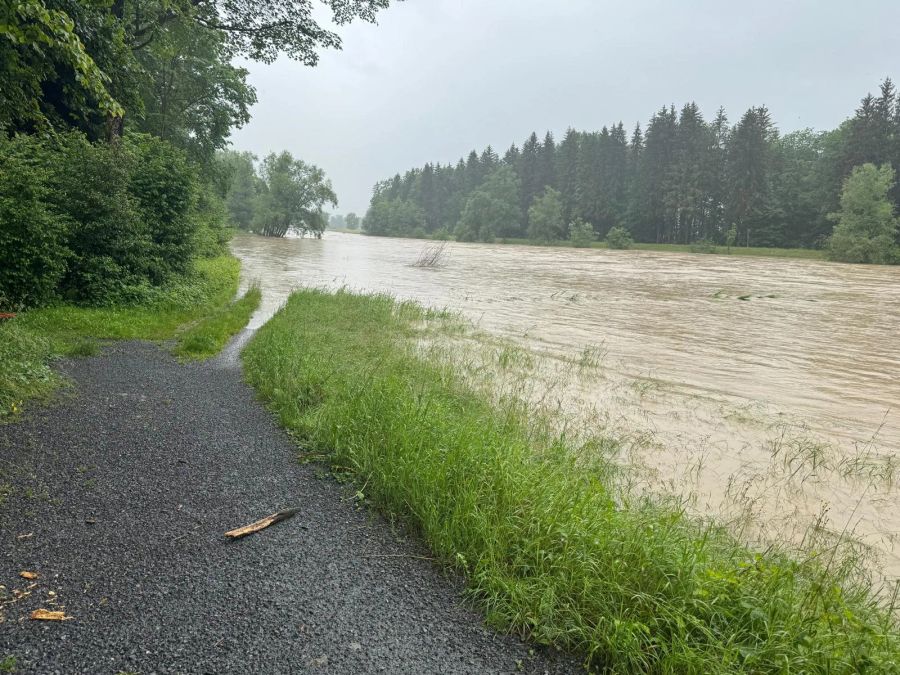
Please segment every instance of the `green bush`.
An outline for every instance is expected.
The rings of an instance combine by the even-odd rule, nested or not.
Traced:
[[[195,252],[196,221],[189,217],[195,200],[196,171],[190,166],[184,152],[156,137],[135,134],[126,137],[125,144],[130,160],[128,191],[135,200],[138,214],[146,229],[148,244],[147,274],[152,285],[160,285],[173,276],[187,272]]]
[[[68,225],[65,218],[54,211],[47,201],[46,174],[40,166],[29,160],[31,145],[23,138],[8,139],[0,138],[0,263],[0,309],[17,309],[24,306],[46,304],[55,298],[58,285],[66,270],[66,263],[69,253],[66,244]]]
[[[59,298],[82,305],[105,305],[143,301],[157,288],[188,272],[199,249],[209,256],[221,254],[228,237],[221,208],[216,211],[214,195],[204,200],[198,198],[197,170],[180,150],[159,139],[142,135],[126,135],[120,143],[91,143],[81,134],[72,132],[47,138],[22,135],[0,141],[0,302],[6,307],[44,306]]]
[[[580,218],[576,218],[569,226],[569,237],[573,247],[580,248],[586,248],[590,247],[595,238],[595,234],[591,225]]]
[[[150,250],[146,225],[141,219],[137,204],[128,190],[133,158],[122,144],[90,144],[83,135],[70,133],[35,148],[51,173],[48,195],[58,213],[65,214],[71,222],[67,243],[70,253],[67,273],[59,290],[66,300],[80,304],[101,305],[134,300],[143,297],[148,287],[147,274]]]
[[[633,245],[633,239],[631,234],[626,228],[618,226],[613,226],[607,234],[606,239],[608,247],[612,249],[630,249]]]
[[[717,253],[717,247],[714,242],[708,239],[701,239],[689,245],[692,253],[700,253],[713,254]]]
[[[895,182],[895,173],[890,164],[878,167],[872,164],[865,164],[854,168],[844,184],[838,212],[829,214],[829,218],[837,223],[829,243],[829,259],[854,263],[892,264],[898,262],[897,248],[895,244],[899,220],[894,216],[895,206],[890,200],[889,194]]]

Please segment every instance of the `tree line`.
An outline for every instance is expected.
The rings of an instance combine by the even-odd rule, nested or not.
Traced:
[[[308,65],[315,65],[319,48],[340,47],[339,36],[319,24],[310,0],[108,0],[20,0],[0,3],[0,311],[61,301],[98,304],[138,301],[189,269],[196,256],[221,254],[228,236],[228,198],[236,163],[224,151],[232,130],[248,122],[256,95],[236,57],[269,63],[282,54]],[[334,198],[320,170],[282,153],[263,160],[252,205],[258,229],[270,235],[324,220],[319,201]],[[389,0],[322,0],[337,25],[357,19],[372,21]]]
[[[549,132],[541,138],[533,132],[520,147],[514,144],[501,156],[490,146],[452,164],[429,164],[377,183],[363,225],[368,234],[492,241],[498,238],[567,239],[572,225],[588,224],[595,238],[605,238],[612,228],[622,228],[637,241],[680,244],[702,242],[751,246],[821,248],[828,244],[837,218],[828,216],[840,209],[842,188],[854,168],[865,164],[900,169],[900,99],[890,79],[884,80],[877,95],[866,95],[854,115],[833,131],[819,132],[807,129],[781,135],[765,106],[751,107],[733,124],[721,108],[708,120],[695,103],[660,108],[643,128],[639,123],[629,132],[621,122],[592,133],[569,128],[560,142]],[[891,180],[886,195],[892,205],[900,203],[899,187]]]

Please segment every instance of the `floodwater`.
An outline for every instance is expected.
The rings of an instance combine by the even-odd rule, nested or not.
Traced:
[[[264,302],[250,326],[262,325],[297,286],[309,286],[383,292],[462,313],[482,330],[510,339],[545,360],[572,363],[586,356],[597,365],[597,377],[574,376],[549,382],[560,405],[602,430],[622,438],[628,459],[650,488],[684,496],[690,508],[715,514],[749,539],[799,541],[814,532],[822,542],[848,535],[863,543],[887,577],[900,576],[900,272],[898,267],[844,265],[818,261],[712,255],[449,243],[443,266],[427,268],[413,266],[428,242],[327,232],[323,240],[236,236],[231,248],[243,262],[244,283],[259,281]]]

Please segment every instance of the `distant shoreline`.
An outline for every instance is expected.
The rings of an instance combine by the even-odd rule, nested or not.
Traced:
[[[677,253],[692,253],[708,255],[727,255],[820,260],[826,260],[826,251],[814,249],[792,248],[745,247],[734,246],[729,249],[725,246],[716,246],[709,250],[700,250],[699,245],[640,243],[634,243],[629,250]],[[525,238],[497,238],[493,244],[508,244],[555,248],[573,248],[571,242],[565,240],[549,243],[535,242]],[[334,232],[376,237],[382,235],[369,235],[361,230],[353,230],[345,228],[327,229],[326,232]],[[605,241],[592,242],[590,248],[597,249],[609,249]],[[381,238],[418,239],[410,237],[383,237]],[[434,238],[425,238],[420,241],[442,241]]]

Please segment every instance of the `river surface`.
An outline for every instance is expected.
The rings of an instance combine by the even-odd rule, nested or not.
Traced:
[[[694,508],[721,516],[750,538],[800,540],[813,528],[823,540],[851,533],[865,544],[888,576],[900,575],[900,341],[900,268],[756,257],[450,243],[442,267],[413,266],[428,242],[327,232],[323,239],[270,239],[240,234],[231,246],[243,263],[243,282],[257,281],[263,289],[262,306],[250,326],[262,325],[296,287],[308,286],[382,292],[462,313],[484,331],[510,339],[542,358],[571,362],[588,353],[599,362],[599,378],[571,377],[558,400],[597,425],[630,440],[630,460],[639,464],[652,487],[684,495]]]

